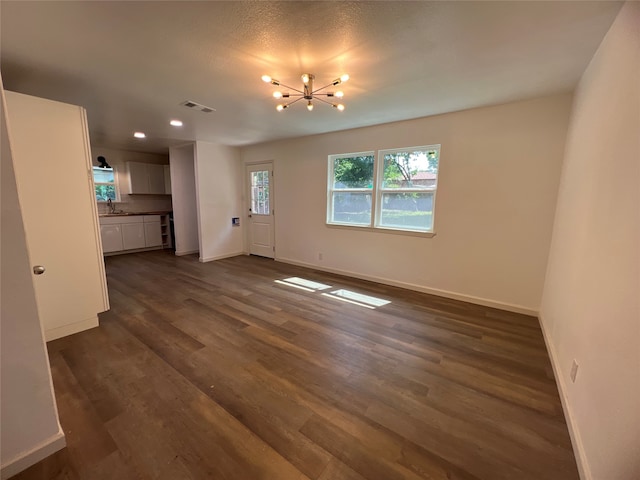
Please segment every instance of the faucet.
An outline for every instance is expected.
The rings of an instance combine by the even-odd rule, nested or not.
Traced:
[[[115,206],[114,206],[112,201],[110,197],[107,201],[107,205],[109,210],[111,214],[114,214],[115,212]]]

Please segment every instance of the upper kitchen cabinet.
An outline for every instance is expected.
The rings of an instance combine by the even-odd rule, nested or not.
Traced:
[[[98,326],[98,314],[109,308],[106,280],[94,190],[86,115],[82,107],[6,91],[7,127],[14,165],[18,195],[22,211],[27,244],[34,273],[33,277],[37,303],[46,341]]]
[[[127,166],[129,183],[129,194],[163,194],[167,193],[165,189],[165,170],[164,165],[133,162],[127,162]]]
[[[171,187],[171,183],[170,166],[168,165],[164,165],[164,171],[165,193],[167,194],[171,194],[172,192]]]

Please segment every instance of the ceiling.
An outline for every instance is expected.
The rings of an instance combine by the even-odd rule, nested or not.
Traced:
[[[5,89],[84,106],[87,110],[92,145],[141,151],[166,153],[168,146],[199,140],[235,146],[396,121],[568,91],[574,87],[619,10],[621,2],[537,2],[313,2],[58,2],[0,1],[1,68]],[[282,112],[275,111],[276,100],[270,97],[276,88],[260,80],[266,73],[293,87],[301,88],[301,73],[315,73],[317,88],[348,72],[351,79],[340,88],[345,92],[343,113],[321,103],[310,113],[301,102]],[[217,109],[211,114],[180,106],[186,99]],[[131,136],[135,130],[145,131],[147,138],[139,141]],[[171,127],[168,122],[174,118],[184,121],[184,127]]]

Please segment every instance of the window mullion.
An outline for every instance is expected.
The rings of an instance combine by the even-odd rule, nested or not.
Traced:
[[[373,219],[372,227],[377,227],[380,222],[381,202],[383,187],[382,183],[384,174],[384,167],[381,163],[383,158],[378,150],[376,153],[376,160],[374,164],[374,183],[373,181],[374,188],[373,197],[374,201],[372,205],[372,221]]]

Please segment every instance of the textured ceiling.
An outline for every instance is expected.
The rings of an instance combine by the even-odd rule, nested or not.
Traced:
[[[85,106],[88,112],[91,141],[95,145],[146,151],[166,152],[168,146],[197,139],[230,145],[241,145],[407,119],[572,90],[621,7],[619,2],[121,2],[1,2],[0,6],[2,78],[7,89]],[[309,113],[301,102],[278,114],[272,87],[259,79],[266,73],[294,87],[301,85],[299,78],[305,72],[316,74],[316,87],[348,72],[352,79],[343,85],[345,112],[321,104]],[[217,109],[209,115],[180,106],[188,99]],[[168,120],[179,117],[185,123],[182,128],[169,127]],[[148,138],[139,141],[131,137],[135,130],[145,131]]]

